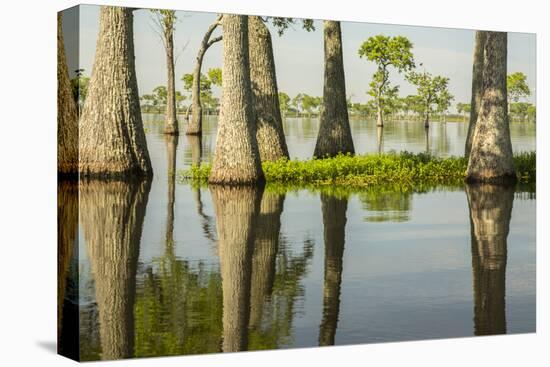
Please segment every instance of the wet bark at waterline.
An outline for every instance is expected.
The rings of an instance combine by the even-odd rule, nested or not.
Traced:
[[[223,46],[222,93],[220,115],[218,125],[216,149],[213,161],[209,184],[226,184],[233,185],[252,184],[265,181],[262,169],[256,136],[255,118],[252,102],[252,94],[250,82],[248,35],[248,20],[246,16],[234,15],[224,15],[222,19],[223,33]]]
[[[277,193],[265,192],[261,201],[260,211],[256,226],[252,262],[252,275],[250,315],[250,329],[253,330],[260,328],[262,320],[264,305],[269,299],[272,293],[275,276],[276,266],[276,260],[279,244],[279,238],[281,226],[281,217],[285,196]]]
[[[483,75],[484,53],[485,45],[487,37],[487,32],[483,31],[476,31],[475,37],[472,76],[472,86],[470,116],[468,129],[465,146],[465,157],[468,158],[471,151],[471,146],[477,120],[483,92]]]
[[[483,71],[483,95],[474,133],[467,171],[467,182],[502,183],[514,183],[517,179],[514,165],[507,108],[507,33],[501,32],[487,32],[487,38],[485,43]]]
[[[179,134],[176,110],[175,93],[175,83],[174,60],[174,56],[173,25],[169,24],[164,26],[164,38],[166,55],[167,73],[167,99],[164,134]]]
[[[223,339],[222,348],[223,352],[230,352],[246,350],[248,346],[248,330],[250,311],[250,306],[252,259],[255,232],[263,189],[255,186],[233,187],[214,185],[210,187],[215,212],[219,242],[219,253],[223,294]]]
[[[192,116],[187,128],[186,134],[191,135],[202,135],[202,106],[200,96],[200,81],[201,71],[204,55],[211,45],[222,40],[222,35],[211,39],[211,36],[214,31],[221,23],[222,16],[219,16],[215,22],[209,27],[202,40],[197,56],[195,66],[193,73],[192,96],[192,102],[191,106]],[[189,120],[189,108],[186,115]]]
[[[57,129],[57,157],[58,173],[62,175],[76,175],[78,171],[78,109],[74,98],[68,69],[62,29],[62,15],[58,12],[57,19],[57,78],[58,82],[57,89],[58,124]]]
[[[79,156],[79,168],[81,177],[120,178],[131,176],[152,176],[152,169],[146,142],[139,103],[139,97],[136,78],[133,36],[133,14],[130,8],[102,6],[100,10],[99,34],[92,74],[80,122]]]
[[[345,231],[347,206],[348,204],[347,199],[321,194],[322,211],[324,230],[324,241],[325,251],[323,301],[323,317],[320,325],[319,338],[319,346],[334,345],[337,326],[339,317],[341,285],[343,266],[343,259],[345,240]]]
[[[506,334],[505,286],[507,255],[507,236],[508,236],[514,197],[514,187],[485,185],[466,185],[470,213],[474,301],[474,328],[475,335]]]
[[[250,74],[256,118],[257,138],[261,161],[275,161],[282,158],[289,158],[288,150],[284,133],[280,108],[273,50],[270,32],[261,17],[255,16],[250,16],[248,25],[249,37],[249,50]]]
[[[95,285],[95,293],[99,315],[99,328],[101,344],[101,359],[107,360],[133,357],[134,351],[134,308],[136,273],[141,235],[151,181],[147,180],[136,182],[111,181],[107,182],[95,180],[81,183],[80,192],[80,213],[91,271]]]
[[[342,45],[340,23],[335,21],[324,21],[324,57],[325,61],[324,72],[323,104],[320,116],[320,124],[318,136],[314,152],[314,156],[320,158],[328,156],[335,156],[339,153],[355,153],[349,121],[347,105]]]

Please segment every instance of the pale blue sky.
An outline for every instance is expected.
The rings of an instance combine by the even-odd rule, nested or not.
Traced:
[[[370,98],[365,94],[375,68],[374,64],[358,56],[357,50],[368,37],[378,34],[407,36],[414,45],[413,51],[417,65],[422,62],[428,72],[450,78],[450,91],[455,97],[455,102],[470,102],[472,55],[474,31],[470,30],[347,22],[341,22],[347,94],[352,96],[353,101],[364,102]],[[300,28],[299,22],[280,37],[271,26],[279,90],[288,93],[291,97],[301,92],[318,96],[322,96],[323,76],[323,42],[322,21],[315,21],[316,31],[308,32]],[[134,12],[134,33],[138,86],[140,94],[151,93],[153,87],[166,84],[166,69],[163,45],[153,27],[150,11],[143,9]],[[183,92],[183,83],[179,80],[183,74],[192,72],[198,47],[206,29],[216,18],[217,14],[177,11],[178,21],[175,34],[175,53],[179,55],[176,65],[176,88]],[[523,71],[527,76],[529,85],[534,92],[536,83],[536,38],[534,34],[518,33],[508,33],[508,72]],[[87,75],[91,74],[98,32],[99,6],[83,4],[80,8],[80,68],[84,68]],[[204,59],[203,73],[212,67],[221,67],[221,55],[222,49],[221,42],[210,47]],[[64,34],[67,48],[75,47],[78,35],[75,22],[67,21],[68,17],[64,17]],[[399,93],[403,96],[415,93],[415,88],[407,83],[401,76],[392,70],[392,81],[402,86]],[[69,60],[70,69],[76,69],[75,62]],[[528,100],[534,102],[534,93]]]

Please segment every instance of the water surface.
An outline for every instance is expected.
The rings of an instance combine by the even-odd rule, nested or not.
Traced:
[[[364,343],[535,332],[535,193],[488,186],[450,188],[440,187],[427,191],[392,191],[380,186],[354,192],[342,190],[272,192],[269,188],[196,188],[176,182],[171,172],[211,158],[215,147],[215,117],[207,118],[203,141],[193,137],[164,137],[158,116],[145,116],[148,144],[155,175],[151,181],[80,184],[79,220],[69,215],[77,209],[78,188],[70,184],[59,185],[59,200],[64,209],[60,216],[62,298],[60,347],[66,350],[77,347],[83,360],[106,359]],[[422,123],[388,123],[384,129],[382,150],[426,151],[442,156],[461,155],[467,125],[460,123],[432,124],[427,145]],[[291,156],[299,159],[311,157],[319,123],[313,119],[288,119],[284,124]],[[376,126],[370,121],[351,121],[357,153],[374,152],[380,149]],[[514,151],[535,149],[535,129],[533,124],[511,124]],[[80,338],[69,335],[76,330]]]

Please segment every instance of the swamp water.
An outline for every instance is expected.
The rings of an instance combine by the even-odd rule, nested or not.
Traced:
[[[203,140],[182,135],[178,138],[162,136],[162,116],[144,115],[148,145],[154,171],[153,181],[136,183],[90,183],[80,186],[79,219],[76,215],[79,189],[71,184],[59,184],[60,288],[60,349],[79,351],[81,360],[89,360],[351,344],[535,332],[535,193],[487,186],[393,191],[378,187],[360,191],[336,190],[283,192],[253,188],[195,188],[185,183],[178,183],[170,172],[187,168],[194,162],[210,160],[215,148],[216,117],[206,117]],[[422,122],[389,122],[381,133],[373,122],[351,121],[356,152],[396,151],[426,152],[441,156],[462,155],[467,124],[433,122],[426,138]],[[291,157],[307,159],[313,153],[318,126],[317,119],[287,119],[284,125]],[[514,152],[535,150],[535,124],[511,124]],[[72,328],[80,338],[70,337]]]

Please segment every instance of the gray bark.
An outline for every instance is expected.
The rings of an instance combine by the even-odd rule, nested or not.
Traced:
[[[101,344],[101,359],[108,360],[132,357],[134,352],[134,307],[136,274],[140,242],[146,205],[151,184],[149,178],[138,182],[108,181],[93,180],[80,183],[80,214],[91,270],[95,285],[95,293],[99,316],[99,329]]]
[[[58,121],[57,134],[57,157],[58,173],[64,175],[74,175],[78,173],[78,111],[76,103],[73,96],[67,63],[62,30],[62,15],[58,12],[57,19],[57,80],[58,84],[57,95]]]
[[[223,45],[222,94],[220,114],[218,126],[216,149],[209,180],[210,184],[228,184],[233,185],[252,184],[264,181],[264,175],[262,170],[256,135],[255,121],[250,80],[248,40],[248,20],[246,16],[230,15],[224,15],[222,19],[223,31]]]
[[[204,56],[209,47],[213,44],[220,41],[222,36],[210,39],[211,35],[220,23],[223,16],[219,16],[216,21],[209,27],[202,40],[197,56],[195,66],[193,73],[192,98],[191,111],[192,109],[192,116],[187,128],[186,134],[191,135],[202,135],[202,106],[200,98],[200,82],[201,70]],[[187,114],[187,118],[189,118],[189,108]]]
[[[289,158],[288,150],[284,133],[279,102],[274,58],[270,32],[260,16],[250,16],[248,25],[249,35],[249,50],[250,72],[253,99],[256,115],[257,138],[261,161],[274,161],[283,158]]]
[[[325,259],[324,266],[323,315],[320,326],[319,339],[319,346],[334,345],[336,332],[339,316],[341,283],[343,266],[343,257],[345,241],[345,232],[347,205],[347,197],[342,199],[327,195],[321,194],[322,209],[324,230]]]
[[[79,167],[80,175],[84,177],[121,178],[129,176],[152,176],[152,170],[141,115],[135,69],[133,34],[133,14],[130,8],[102,6],[100,12],[100,28],[93,69],[88,92],[81,117],[79,144],[80,152]]]
[[[514,183],[517,179],[514,164],[508,119],[507,106],[507,34],[503,32],[487,32],[487,37],[485,45],[483,71],[483,94],[473,137],[467,172],[467,181],[472,182],[501,183]]]
[[[467,185],[466,190],[470,211],[474,304],[474,319],[475,335],[506,334],[505,289],[505,278],[507,258],[507,240],[514,196],[514,188],[509,186],[485,185]]]
[[[468,158],[470,154],[472,142],[479,111],[481,104],[481,100],[483,93],[483,75],[484,53],[485,45],[487,37],[487,32],[481,31],[476,31],[474,47],[472,79],[471,108],[468,130],[465,146],[465,157]]]
[[[164,31],[164,39],[166,51],[167,75],[167,101],[164,133],[174,135],[180,134],[179,133],[176,110],[175,93],[175,81],[173,45],[173,26],[165,26]]]
[[[262,189],[254,186],[248,187],[233,187],[214,185],[210,187],[216,218],[219,243],[219,252],[222,282],[223,300],[223,339],[222,348],[223,352],[230,352],[246,350],[248,346],[248,329],[250,310],[250,294],[252,255],[254,238],[254,233],[261,200]]]
[[[328,156],[335,156],[339,153],[349,153],[354,154],[354,148],[349,121],[347,107],[343,56],[340,23],[335,21],[324,21],[324,53],[325,63],[323,97],[323,106],[320,117],[320,126],[314,154],[315,157],[322,158]]]

